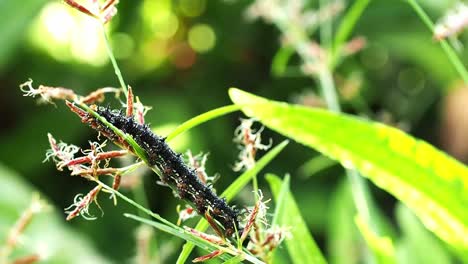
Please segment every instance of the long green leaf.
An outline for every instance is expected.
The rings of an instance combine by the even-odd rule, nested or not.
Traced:
[[[179,126],[174,130],[167,136],[167,141],[169,141],[188,130],[198,125],[213,119],[227,114],[236,111],[240,109],[240,107],[236,105],[230,105],[228,106],[220,107],[209,111],[194,117],[188,120]]]
[[[129,218],[134,220],[154,227],[162,231],[181,238],[194,244],[208,252],[211,252],[219,248],[215,247],[210,243],[204,240],[186,232],[186,231],[179,227],[175,228],[161,223],[156,221],[149,220],[145,218],[142,218],[132,214],[124,214],[125,217]],[[227,260],[230,258],[228,256],[223,254],[220,257],[225,260]]]
[[[333,42],[333,50],[331,64],[332,67],[335,67],[339,58],[342,46],[347,40],[355,26],[357,22],[366,8],[370,2],[370,0],[356,0],[353,4],[342,20],[339,26]]]
[[[370,248],[374,254],[375,262],[381,264],[391,264],[396,263],[395,252],[393,242],[390,237],[384,236],[380,236],[372,231],[372,229],[367,223],[360,215],[356,215],[355,220],[356,224],[367,244]]]
[[[362,239],[360,239],[359,232],[353,221],[353,217],[356,215],[356,211],[351,192],[349,182],[343,178],[331,195],[331,198],[326,213],[329,220],[326,227],[327,247],[328,254],[327,259],[331,264],[348,264],[367,263],[363,256],[367,256],[367,248],[363,243]]]
[[[446,40],[440,40],[440,44],[445,53],[446,53],[447,57],[453,65],[455,69],[459,74],[462,79],[464,80],[465,84],[468,84],[468,72],[463,63],[457,55],[454,49],[450,46]],[[416,13],[433,34],[434,31],[434,24],[426,13],[416,0],[407,0],[408,4],[413,8]]]
[[[103,257],[102,252],[95,249],[93,243],[81,233],[64,224],[63,214],[60,209],[54,208],[49,204],[50,209],[41,211],[40,213],[34,215],[30,223],[26,225],[24,230],[20,235],[20,243],[16,246],[8,259],[8,263],[12,263],[16,258],[29,256],[33,254],[40,254],[42,263],[58,264],[65,263],[86,263],[107,264],[112,262]],[[3,186],[0,196],[0,263],[4,263],[3,254],[3,248],[9,235],[9,231],[13,228],[15,223],[30,205],[33,194],[39,192],[19,175],[0,163],[0,186]],[[41,195],[42,200],[47,198]]]
[[[254,177],[267,165],[284,149],[289,142],[287,139],[271,150],[257,162],[253,168],[245,172],[234,181],[221,195],[221,197],[224,197],[229,201],[234,198],[235,195]],[[194,247],[193,243],[186,243],[183,248],[178,258],[177,263],[185,263],[190,254]],[[208,224],[205,219],[201,219],[198,223],[195,228],[196,230],[203,231],[208,228]]]
[[[247,115],[256,118],[268,127],[294,139],[339,161],[347,168],[355,168],[381,188],[389,192],[408,206],[421,219],[425,226],[454,248],[465,257],[468,257],[468,198],[468,168],[424,141],[418,140],[397,129],[378,123],[343,114],[338,114],[323,110],[291,105],[267,100],[233,88],[230,92],[231,99],[237,104],[243,105],[243,112]]]
[[[398,263],[402,264],[421,263],[427,263],[448,264],[453,262],[448,252],[441,242],[433,234],[428,231],[407,207],[399,203],[396,207],[396,218],[402,234],[396,245],[398,259]]]
[[[25,0],[21,1],[0,1],[0,15],[2,23],[0,23],[0,43],[2,43],[2,47],[0,49],[0,72],[6,69],[6,67],[11,59],[12,55],[14,55],[16,50],[21,49],[22,45],[19,45],[24,38],[28,27],[33,19],[39,14],[38,10],[40,10],[42,6],[48,2],[47,0]]]
[[[287,177],[283,182],[278,176],[268,174],[267,178],[274,197],[277,204],[277,208],[273,223],[281,226],[290,227],[292,238],[285,241],[290,256],[294,263],[326,263],[326,262],[308,229],[307,225],[301,214],[299,209],[289,188],[289,181]]]

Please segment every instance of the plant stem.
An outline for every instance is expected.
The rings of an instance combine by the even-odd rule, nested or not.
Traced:
[[[327,105],[328,109],[334,112],[340,113],[341,109],[336,91],[333,79],[332,74],[329,69],[325,69],[325,68],[320,71],[319,76],[319,80],[322,92],[323,95]]]
[[[137,202],[129,198],[102,182],[98,180],[95,180],[98,184],[108,191],[114,194],[123,200],[135,207],[144,214],[154,218],[171,228],[180,229],[180,228],[169,221],[165,219],[159,215],[146,208]],[[233,249],[225,247],[221,247],[215,244],[211,245],[233,256],[238,256],[240,253],[244,259],[256,264],[264,264],[263,262],[252,256],[242,251],[239,251],[234,248]]]
[[[127,97],[128,93],[127,87],[120,69],[118,65],[112,50],[105,28],[103,24],[101,24],[101,29],[103,36],[107,52],[110,59],[116,75],[120,83],[122,90],[124,93],[125,97]],[[144,189],[144,179],[142,179],[142,182],[133,188],[133,194],[138,203],[144,206],[144,207],[148,207],[149,203]]]
[[[361,15],[364,11],[370,2],[370,0],[356,0],[353,4],[349,9],[346,14],[341,21],[334,38],[332,50],[330,51],[331,57],[330,62],[329,60],[330,66],[329,64],[330,69],[334,69],[338,63],[340,56],[341,49],[343,45],[348,39],[350,35]]]
[[[101,24],[101,29],[103,36],[107,52],[113,66],[116,75],[120,83],[120,85],[124,93],[125,97],[126,97],[128,93],[127,89],[127,85],[126,85],[119,67],[117,63],[111,47],[110,42],[106,33],[105,28],[103,24]]]
[[[275,21],[273,21],[276,26],[291,42],[291,44],[306,65],[319,65],[320,69],[318,75],[311,76],[319,79],[320,87],[328,108],[333,112],[340,113],[341,109],[333,78],[332,71],[333,67],[330,63],[330,61],[324,62],[320,61],[309,52],[310,43],[305,28],[301,27],[300,25],[292,24],[290,20],[284,18],[280,18]],[[361,177],[357,171],[348,171],[347,174],[350,182],[355,184],[351,184],[352,191],[355,198],[354,201],[358,213],[364,215],[369,215],[369,204],[372,200],[369,193],[366,181]],[[342,32],[339,41],[345,41],[346,37],[350,34],[355,23],[356,15],[353,10],[353,16],[348,19],[350,24]],[[364,11],[364,7],[368,5],[363,0],[359,9]],[[325,1],[321,1],[321,5],[326,5]],[[360,199],[363,197],[367,197],[367,199]],[[333,53],[329,51],[328,54]]]
[[[441,46],[450,61],[465,83],[468,84],[468,72],[464,65],[461,61],[452,47],[448,43],[446,40],[441,40],[440,43]],[[434,30],[434,25],[429,17],[422,8],[417,2],[416,0],[407,0],[408,2],[423,22],[429,29],[433,34]]]
[[[346,40],[351,33],[356,23],[358,18],[365,8],[369,1],[363,0],[356,2],[348,13],[340,26],[339,31],[333,46],[329,46],[328,40],[325,39],[321,46],[325,44],[328,49],[327,63],[322,63],[323,67],[319,72],[318,77],[322,92],[327,105],[330,110],[337,113],[341,113],[341,108],[334,81],[332,72],[336,62],[337,56],[337,52],[340,52],[341,46]],[[369,226],[373,227],[373,230],[378,233],[377,225],[373,224],[370,215],[370,205],[372,205],[372,201],[366,180],[361,177],[358,171],[347,169],[346,172],[350,183],[356,209],[359,215],[363,216]],[[325,24],[326,25],[320,25],[328,29],[329,26]],[[326,0],[322,0],[322,4],[326,4]]]

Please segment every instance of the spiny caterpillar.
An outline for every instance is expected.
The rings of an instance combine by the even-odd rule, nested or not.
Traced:
[[[131,136],[136,142],[145,152],[150,166],[154,166],[162,173],[161,178],[162,182],[172,187],[180,198],[187,201],[192,204],[200,215],[210,215],[223,226],[225,236],[230,237],[237,232],[239,236],[242,232],[239,225],[239,212],[227,204],[225,199],[219,197],[207,186],[201,182],[196,173],[196,170],[187,166],[181,157],[183,155],[174,152],[166,142],[164,138],[157,135],[152,132],[148,125],[143,125],[136,122],[134,118],[125,116],[119,111],[103,107],[95,107],[95,111],[111,124],[123,132]],[[110,128],[89,113],[81,118],[93,128],[114,142],[123,143],[119,136],[114,133]]]

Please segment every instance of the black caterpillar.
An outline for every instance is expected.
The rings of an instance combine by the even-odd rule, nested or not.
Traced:
[[[193,204],[199,214],[204,216],[207,211],[218,222],[224,227],[224,232],[227,237],[231,237],[237,231],[240,237],[241,230],[239,224],[239,212],[227,204],[225,199],[220,198],[207,186],[200,181],[195,170],[186,165],[181,157],[182,155],[173,151],[165,141],[165,138],[159,136],[153,133],[148,125],[142,125],[136,122],[133,117],[122,116],[122,112],[103,107],[97,107],[96,112],[114,126],[127,134],[131,135],[136,142],[143,148],[146,153],[149,164],[158,168],[162,175],[162,182],[172,187],[180,198],[188,201]],[[86,119],[93,127],[114,142],[119,141],[119,137],[108,127],[97,119],[89,115]]]

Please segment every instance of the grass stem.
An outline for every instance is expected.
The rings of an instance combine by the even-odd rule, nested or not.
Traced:
[[[120,83],[120,85],[125,96],[126,97],[128,93],[127,86],[125,82],[122,74],[116,60],[112,50],[111,45],[106,32],[104,25],[102,25],[101,28],[107,52],[110,59],[116,75]]]
[[[460,59],[457,55],[454,49],[449,44],[446,40],[440,40],[440,44],[443,50],[446,54],[449,60],[452,64],[463,80],[465,84],[468,84],[468,72],[466,68]],[[430,18],[427,14],[418,3],[416,0],[407,0],[409,4],[414,10],[419,17],[432,33],[434,32],[434,25]]]

